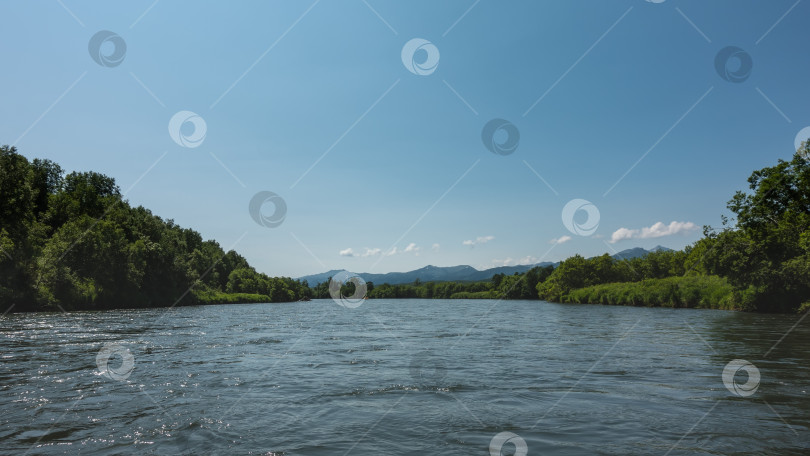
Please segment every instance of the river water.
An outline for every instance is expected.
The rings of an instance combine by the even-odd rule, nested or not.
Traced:
[[[302,303],[214,306],[122,311],[5,315],[0,326],[0,454],[219,454],[304,455],[619,455],[810,454],[810,319],[795,326],[798,316],[747,314],[721,311],[657,309],[556,304],[534,301],[442,300],[368,300],[356,308],[341,307],[329,299]]]

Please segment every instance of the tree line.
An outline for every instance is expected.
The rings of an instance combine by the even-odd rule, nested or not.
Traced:
[[[59,165],[49,160],[35,159],[30,161],[13,147],[0,146],[0,298],[5,310],[13,305],[13,311],[132,308],[229,302],[275,302],[300,300],[310,295],[308,284],[287,278],[273,278],[254,270],[242,256],[234,251],[225,252],[216,241],[202,239],[199,233],[158,217],[143,207],[132,207],[123,197],[114,179],[95,172],[72,172],[67,175]]]
[[[232,250],[225,252],[215,240],[203,240],[199,232],[176,225],[124,200],[114,179],[95,172],[66,172],[51,160],[24,158],[14,147],[2,146],[0,150],[0,304],[15,311],[130,308],[217,303],[258,302],[283,302],[330,297],[327,281],[310,288],[305,281],[273,277],[256,271],[242,256]],[[721,216],[721,228],[704,227],[703,238],[680,251],[659,251],[634,259],[616,259],[607,254],[589,259],[576,254],[553,267],[535,267],[523,274],[495,275],[490,281],[367,285],[366,297],[383,299],[402,298],[446,299],[467,298],[508,299],[540,299],[559,302],[733,309],[766,312],[789,312],[810,308],[810,146],[806,141],[790,160],[751,173],[748,192],[738,191],[727,204],[732,217]],[[352,296],[354,284],[343,285],[341,294]]]

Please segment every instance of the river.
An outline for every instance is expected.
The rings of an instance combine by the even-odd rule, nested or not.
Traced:
[[[2,318],[0,341],[0,454],[226,454],[287,455],[625,455],[810,454],[810,319],[793,327],[799,316],[750,314],[722,311],[569,305],[530,301],[452,300],[367,300],[356,308],[343,307],[328,299],[302,303],[237,305],[43,314],[9,314]]]

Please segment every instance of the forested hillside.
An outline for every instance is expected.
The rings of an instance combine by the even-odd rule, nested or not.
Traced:
[[[205,303],[292,301],[309,296],[308,285],[288,278],[272,278],[256,272],[243,257],[233,251],[226,252],[213,240],[203,240],[199,232],[178,226],[171,220],[165,220],[142,207],[132,207],[124,200],[114,179],[95,172],[73,172],[66,175],[58,164],[48,160],[35,159],[30,161],[18,153],[14,147],[2,146],[0,150],[0,297],[4,310],[13,305],[13,311],[89,309],[103,309],[127,307],[156,307]]]

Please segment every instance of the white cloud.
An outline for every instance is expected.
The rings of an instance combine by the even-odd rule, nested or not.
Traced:
[[[493,259],[492,262],[493,267],[508,266],[513,265],[515,260],[510,257],[507,258],[502,260],[497,259]],[[489,270],[489,267],[484,268]]]
[[[526,265],[537,264],[540,260],[539,258],[532,256],[526,256],[517,263],[521,265]]]
[[[404,250],[404,253],[409,253],[411,252],[416,253],[420,251],[422,249],[419,247],[414,243],[410,243]]]
[[[484,244],[495,239],[495,237],[491,235],[487,235],[489,236],[480,236],[478,237],[474,240],[465,240],[462,244],[467,246],[474,247],[475,245]]]
[[[668,225],[664,225],[661,221],[648,228],[642,228],[641,238],[654,238],[678,234],[683,234],[692,232],[698,229],[698,226],[691,222],[679,222],[673,221]]]
[[[565,235],[558,238],[553,239],[549,242],[552,244],[562,244],[571,240],[572,238],[571,236]]]
[[[410,243],[403,249],[401,249],[394,247],[386,251],[380,248],[370,248],[366,247],[362,253],[356,253],[351,247],[340,251],[339,254],[346,257],[371,257],[383,255],[384,256],[391,256],[406,253],[411,253],[418,256],[422,249],[415,243]],[[434,244],[433,250],[438,250],[438,244]]]
[[[536,264],[541,260],[538,258],[530,255],[518,260],[508,257],[502,260],[496,259],[492,259],[492,266],[486,267],[486,269],[493,267],[507,266],[522,265],[531,265]]]
[[[621,228],[612,233],[610,243],[615,243],[622,240],[631,239],[639,234],[639,230],[632,230],[625,228]]]
[[[440,247],[440,244],[436,243],[434,243],[431,248],[431,250],[435,251],[439,251]]]
[[[379,248],[375,248],[371,249],[366,247],[364,253],[360,256],[364,257],[375,256],[382,254],[382,250]]]
[[[691,222],[681,222],[673,221],[668,225],[658,222],[649,227],[644,227],[637,229],[620,228],[613,233],[609,242],[614,243],[624,240],[631,239],[645,239],[656,238],[679,234],[686,234],[694,231],[698,229],[697,225]]]

